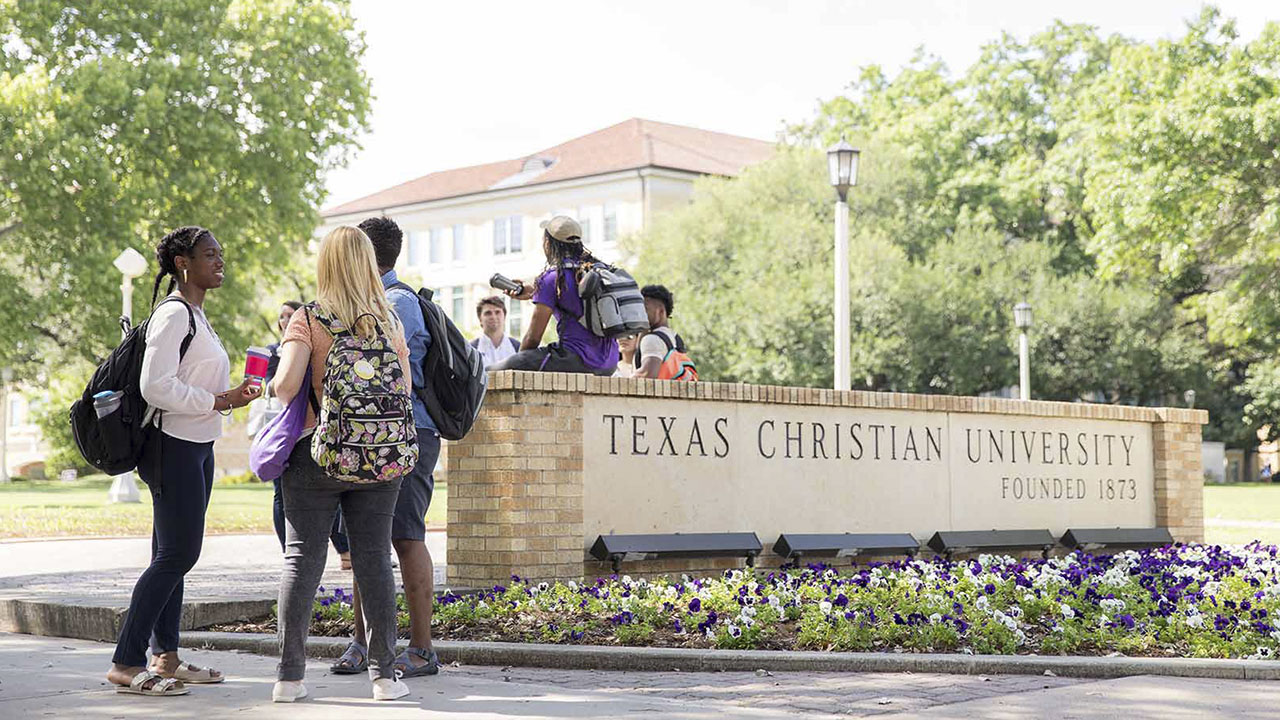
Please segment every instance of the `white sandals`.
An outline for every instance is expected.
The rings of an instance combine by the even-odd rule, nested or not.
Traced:
[[[135,675],[128,686],[117,686],[115,690],[119,693],[149,696],[176,696],[189,694],[190,690],[183,685],[182,681],[175,678],[165,678],[149,669]]]
[[[222,683],[226,677],[210,668],[198,668],[187,662],[181,662],[172,674],[172,678],[187,684],[211,684]]]

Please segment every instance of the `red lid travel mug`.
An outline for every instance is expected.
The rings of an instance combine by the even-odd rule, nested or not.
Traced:
[[[264,383],[268,371],[270,354],[267,349],[259,347],[250,347],[246,352],[246,358],[244,374],[246,378],[251,378],[256,379],[259,385]]]

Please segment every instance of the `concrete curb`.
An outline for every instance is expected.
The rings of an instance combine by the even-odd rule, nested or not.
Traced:
[[[848,653],[793,651],[718,650],[529,644],[492,642],[439,641],[434,644],[442,661],[479,665],[504,665],[548,668],[647,671],[753,671],[758,670],[804,672],[919,672],[955,674],[1013,674],[1042,675],[1048,672],[1061,676],[1104,679],[1141,675],[1254,680],[1280,680],[1280,661],[1217,659],[1065,656],[992,656],[949,654]],[[241,651],[267,655],[279,654],[275,635],[239,633],[185,632],[181,637],[183,647]],[[337,658],[348,644],[345,638],[309,637],[306,651],[310,657]]]
[[[113,642],[117,639],[126,608],[106,605],[76,604],[20,599],[0,599],[0,632],[14,632],[27,634]],[[275,600],[229,600],[225,601],[201,601],[184,603],[180,625],[182,631],[213,625],[246,620],[262,616],[270,612],[275,605]]]
[[[127,607],[127,599],[124,605],[117,606],[104,602],[81,598],[69,598],[62,602],[19,598],[0,598],[0,632],[8,632],[109,642],[116,641]],[[179,629],[184,632],[199,628],[251,620],[271,614],[277,600],[273,598],[222,600],[201,600],[184,603]],[[464,595],[478,591],[468,588],[451,589],[454,594]],[[442,590],[436,593],[438,597],[443,594]]]

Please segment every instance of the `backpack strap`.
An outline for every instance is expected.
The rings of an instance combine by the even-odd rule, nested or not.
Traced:
[[[314,390],[314,386],[309,377],[311,359],[309,356],[307,360],[308,366],[308,372],[304,377],[304,381],[307,387],[309,402],[318,422],[321,411],[320,405]],[[315,305],[314,302],[304,306],[304,318],[308,325],[308,330],[309,336],[311,331],[311,314],[309,310],[313,309]]]
[[[163,411],[155,407],[152,416],[144,417],[144,427],[149,426],[154,422],[155,432],[144,441],[156,443],[152,448],[152,467],[153,477],[157,478],[156,486],[150,488],[154,497],[160,497],[163,491],[162,455],[160,447],[161,440],[160,436],[163,431]],[[184,298],[169,295],[152,309],[152,316],[157,308],[170,301],[179,302],[186,308],[188,315],[188,332],[180,344],[179,351],[179,363],[184,358],[197,332],[193,308]]]
[[[405,291],[416,297],[419,293],[410,286],[402,281],[397,280],[397,281],[386,288],[388,291],[392,289],[400,289]]]
[[[170,295],[156,305],[152,312],[154,315],[154,311],[166,303],[173,301],[181,303],[186,309],[188,313],[189,325],[187,333],[180,345],[179,352],[179,361],[182,360],[195,336],[197,331],[193,307],[183,298]]]
[[[350,328],[338,328],[337,318],[330,317],[319,311],[318,305],[313,304],[307,307],[312,307],[312,314],[327,332],[334,338],[336,338],[353,334]],[[381,325],[374,316],[368,313],[364,313],[356,318],[354,322],[358,322],[361,317],[368,316],[373,318],[378,329],[383,335],[387,334],[382,329]],[[307,317],[309,322],[310,316]]]
[[[666,334],[654,331],[650,331],[638,337],[637,340],[636,350],[633,356],[633,364],[637,369],[641,367],[641,355],[639,345],[641,340],[647,335],[654,335],[660,338],[667,347],[661,362],[665,362],[667,357],[673,350],[678,349],[667,336]]]
[[[402,281],[398,281],[385,288],[389,291],[393,289],[397,289],[405,291],[418,302],[418,308],[424,324],[426,323],[426,312],[423,307],[423,303],[427,303],[431,302],[433,295],[432,291],[426,288],[416,291],[410,286]],[[404,318],[401,318],[402,323]]]
[[[312,303],[304,307],[304,310],[309,310],[305,316],[310,328],[310,320],[313,315],[316,320],[332,337],[336,337],[346,331],[335,330],[334,323],[334,319],[328,317],[320,312],[317,303]]]
[[[558,290],[561,277],[559,273],[570,271],[575,292],[581,280],[591,268],[584,269],[582,264],[556,266],[545,272],[555,272],[555,283]],[[586,300],[579,295],[579,302],[582,308],[581,314],[575,315],[561,304],[558,291],[555,299],[555,309],[559,310],[562,314],[571,317],[586,326],[588,321],[587,317],[589,308]]]

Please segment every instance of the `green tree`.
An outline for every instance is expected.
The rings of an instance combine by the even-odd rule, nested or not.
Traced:
[[[1280,161],[1274,140],[1280,133],[1280,25],[1270,22],[1254,42],[1240,43],[1234,24],[1208,7],[1179,39],[1127,46],[1113,55],[1112,70],[1081,95],[1081,123],[1092,130],[1081,148],[1090,161],[1084,177],[1085,207],[1096,227],[1088,245],[1104,274],[1150,283],[1177,300],[1181,320],[1199,325],[1212,355],[1219,359],[1216,376],[1228,385],[1220,395],[1233,400],[1222,410],[1246,421],[1232,423],[1232,441],[1248,445],[1257,427],[1270,426],[1273,438],[1280,429],[1280,377],[1275,371],[1280,327]]]
[[[345,161],[357,134],[366,128],[370,97],[369,82],[359,64],[366,46],[342,0],[138,0],[71,4],[41,0],[0,0],[0,38],[5,50],[0,65],[0,366],[16,367],[19,378],[40,379],[52,392],[39,421],[53,449],[53,468],[79,465],[66,422],[66,408],[82,386],[93,363],[118,342],[119,275],[110,262],[128,246],[154,262],[154,246],[169,228],[192,223],[209,226],[225,246],[227,281],[206,309],[233,355],[274,329],[277,293],[293,295],[310,283],[298,263],[317,224],[325,171]],[[153,292],[151,275],[134,284],[134,318],[145,315]]]
[[[899,172],[884,185],[884,193],[867,195],[860,188],[853,201],[869,210],[914,260],[926,255],[932,246],[954,233],[958,219],[967,212],[984,214],[996,230],[1014,238],[1042,241],[1055,248],[1054,266],[1066,271],[1090,264],[1081,243],[1090,233],[1089,219],[1082,209],[1082,160],[1076,142],[1077,96],[1108,71],[1112,51],[1128,43],[1120,38],[1102,39],[1089,26],[1057,24],[1023,42],[1007,34],[984,47],[976,64],[954,79],[945,64],[922,53],[893,78],[877,65],[865,68],[846,94],[824,103],[816,120],[791,130],[796,141],[829,144],[844,135],[892,157]]]
[[[686,338],[697,339],[696,363],[711,370],[709,379],[822,386],[830,383],[831,331],[831,190],[825,180],[825,160],[811,151],[784,151],[774,160],[748,171],[735,181],[707,177],[698,181],[695,203],[661,217],[634,246],[640,282],[663,282],[677,294],[673,323]]]
[[[1051,267],[1061,248],[1051,241],[1010,239],[989,216],[963,214],[952,231],[917,260],[881,228],[881,218],[865,210],[854,219],[851,243],[852,366],[856,388],[965,395],[997,390],[1017,383],[1016,337],[1010,310],[1017,301],[1029,299],[1039,311],[1033,341],[1035,397],[1070,400],[1088,397],[1114,402],[1145,400],[1162,403],[1202,367],[1200,351],[1171,320],[1168,303],[1144,290],[1097,278],[1084,269],[1063,274]],[[698,183],[692,203],[657,220],[634,244],[639,281],[665,283],[677,296],[673,324],[688,341],[703,378],[716,380],[828,387],[832,380],[832,196],[820,152],[785,147],[776,157],[732,179],[705,178]],[[857,192],[875,198],[902,180],[892,164],[871,163],[862,174]]]
[[[138,0],[71,4],[41,0],[0,0],[0,34],[5,50],[0,68],[0,361],[30,378],[50,357],[100,358],[118,339],[119,276],[110,261],[127,246],[153,259],[155,242],[170,228],[193,223],[209,226],[225,245],[228,279],[207,308],[229,348],[241,348],[261,333],[259,298],[279,281],[316,227],[325,170],[342,161],[367,121],[370,85],[358,62],[365,48],[345,3],[338,0]],[[143,276],[134,292],[135,315],[145,313],[151,299],[151,278]]]
[[[892,160],[898,172],[877,188],[857,188],[853,204],[860,225],[873,227],[917,264],[929,266],[974,218],[1005,239],[1050,249],[1042,263],[1067,284],[1053,291],[1047,275],[1040,283],[1049,294],[1036,304],[1080,298],[1064,310],[1075,319],[1049,348],[1041,345],[1055,332],[1036,323],[1037,369],[1048,375],[1033,387],[1057,395],[1055,376],[1062,375],[1062,394],[1084,387],[1070,372],[1108,373],[1111,365],[1090,366],[1089,344],[1134,341],[1128,385],[1093,393],[1114,401],[1175,403],[1185,389],[1196,389],[1198,405],[1211,409],[1210,437],[1248,445],[1258,424],[1280,430],[1280,406],[1265,400],[1280,394],[1271,366],[1280,330],[1280,210],[1276,188],[1280,173],[1274,142],[1280,122],[1280,25],[1270,23],[1255,42],[1239,43],[1233,24],[1209,7],[1175,40],[1142,43],[1116,36],[1103,38],[1091,27],[1056,24],[1024,41],[1005,36],[985,47],[976,64],[956,76],[923,53],[893,77],[873,65],[844,94],[827,102],[813,122],[791,130],[795,141],[826,144],[843,135]],[[1094,313],[1122,314],[1158,331],[1113,335],[1099,327]],[[1078,274],[1097,275],[1102,283],[1084,284]]]

